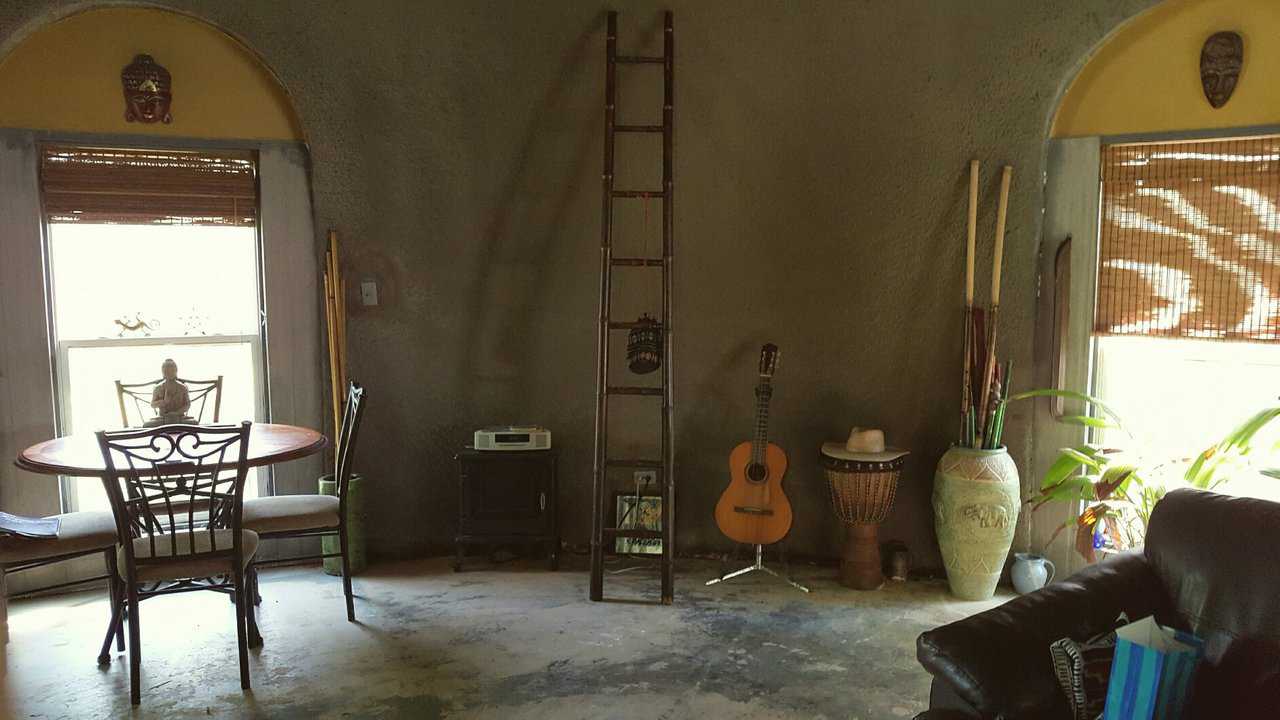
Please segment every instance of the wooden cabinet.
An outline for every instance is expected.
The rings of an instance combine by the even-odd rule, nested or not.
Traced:
[[[454,571],[461,571],[467,545],[536,544],[545,547],[549,570],[557,569],[560,541],[557,512],[556,456],[554,450],[526,451],[482,451],[466,448],[456,456],[459,474],[459,518],[455,544]]]

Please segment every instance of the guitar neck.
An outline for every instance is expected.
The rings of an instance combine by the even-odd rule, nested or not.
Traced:
[[[755,426],[752,447],[752,462],[758,464],[763,463],[768,445],[768,434],[769,406],[772,391],[770,381],[764,377],[756,389],[756,407]]]

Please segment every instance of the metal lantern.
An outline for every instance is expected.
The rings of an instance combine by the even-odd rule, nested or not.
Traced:
[[[663,348],[662,330],[660,324],[644,313],[628,334],[627,355],[630,370],[637,374],[648,374],[660,368]]]
[[[861,590],[876,590],[884,583],[877,530],[891,509],[907,451],[889,448],[880,453],[857,453],[848,451],[843,443],[825,443],[822,448],[822,464],[830,491],[833,509],[838,518],[846,527],[846,538],[841,562],[840,581],[845,586]]]

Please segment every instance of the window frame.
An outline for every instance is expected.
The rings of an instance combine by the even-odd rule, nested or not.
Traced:
[[[1092,394],[1097,381],[1098,345],[1093,334],[1101,235],[1101,151],[1105,145],[1210,140],[1280,134],[1280,124],[1255,126],[1047,139],[1044,208],[1039,272],[1042,284],[1037,315],[1036,385]],[[1092,438],[1093,433],[1084,428],[1069,428],[1054,421],[1054,417],[1077,412],[1057,403],[1038,403],[1033,415],[1033,456],[1029,490],[1038,489],[1039,479],[1054,459],[1056,449]],[[1029,531],[1030,542],[1069,574],[1086,564],[1073,549],[1072,533],[1061,533],[1051,545],[1048,540],[1062,523],[1079,514],[1084,502],[1046,505],[1046,518],[1034,518]],[[1055,284],[1058,250],[1065,240],[1071,240],[1066,291]],[[1062,328],[1055,322],[1057,298],[1067,297],[1067,321]]]
[[[108,338],[60,341],[57,332],[51,245],[51,225],[45,202],[45,186],[42,175],[37,170],[40,211],[40,237],[44,277],[44,299],[50,349],[50,360],[53,385],[55,435],[60,436],[66,434],[70,409],[69,374],[67,352],[73,347],[135,346],[158,343],[171,344],[206,344],[250,340],[257,393],[254,401],[256,422],[272,422],[266,349],[265,288],[261,179],[259,169],[258,148],[222,141],[171,141],[166,138],[131,138],[125,143],[121,137],[105,142],[78,142],[52,133],[36,139],[36,157],[40,159],[50,147],[89,147],[109,149],[136,149],[245,152],[251,155],[254,163],[254,193],[256,209],[254,228],[255,283],[258,312],[258,332],[252,335],[234,336],[223,335],[133,338]],[[60,512],[74,512],[78,507],[76,487],[72,477],[60,475],[58,481]],[[274,472],[270,465],[257,472],[259,496],[275,494]]]
[[[8,218],[0,231],[0,246],[6,262],[0,264],[0,337],[6,337],[0,348],[0,449],[11,458],[28,446],[55,436],[59,427],[52,375],[56,349],[50,330],[46,286],[49,281],[39,183],[40,146],[44,144],[198,150],[248,150],[257,152],[259,267],[269,282],[260,285],[259,307],[264,310],[264,391],[267,421],[300,425],[330,433],[326,404],[321,275],[322,252],[311,185],[311,157],[307,143],[293,140],[216,139],[10,128],[0,129],[0,215]],[[40,516],[59,512],[60,491],[53,477],[40,476],[10,465],[0,466],[0,506],[11,512]],[[271,467],[269,494],[315,493],[316,481],[328,466],[322,453]],[[10,587],[12,591],[101,573],[92,563],[71,561],[22,574]],[[264,560],[318,552],[318,539],[276,541],[258,550]]]
[[[220,345],[246,342],[250,344],[255,387],[259,389],[254,398],[255,417],[265,418],[268,406],[265,390],[265,365],[264,340],[259,322],[260,333],[240,335],[165,336],[55,340],[54,367],[57,434],[66,435],[68,420],[71,412],[70,399],[70,373],[59,369],[69,367],[68,356],[70,350],[78,348],[141,347],[152,345]],[[59,475],[60,511],[66,513],[79,510],[77,487],[73,477]],[[269,494],[271,471],[269,465],[257,469],[258,496]],[[52,285],[48,290],[52,301]],[[260,270],[257,281],[262,282]]]

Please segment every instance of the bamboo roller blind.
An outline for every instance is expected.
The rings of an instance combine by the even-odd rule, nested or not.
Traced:
[[[252,153],[227,151],[203,152],[46,147],[42,152],[41,179],[45,212],[50,223],[235,225],[250,226],[256,223],[257,205],[256,168]]]
[[[1102,199],[1098,285],[1095,322],[1095,334],[1280,342],[1280,159],[1280,136],[1234,140],[1106,146],[1102,158]]]

